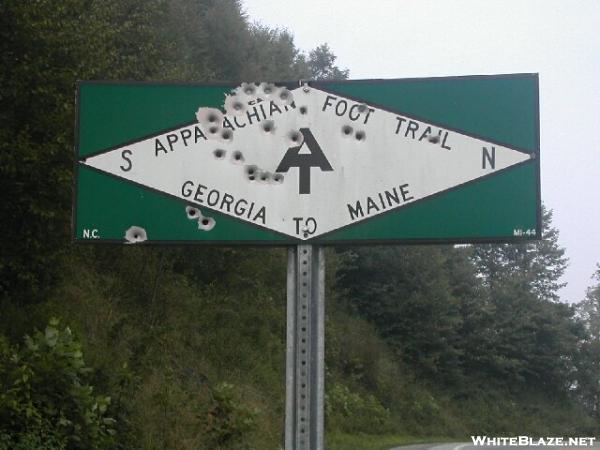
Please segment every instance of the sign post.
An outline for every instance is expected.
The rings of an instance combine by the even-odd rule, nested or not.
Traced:
[[[87,82],[78,84],[73,240],[80,243],[247,245],[288,246],[285,449],[323,449],[324,347],[324,246],[339,244],[430,244],[517,242],[541,237],[538,76],[534,74],[505,75],[393,80],[320,81],[275,84],[209,85]]]
[[[287,345],[286,368],[286,401],[285,450],[322,450],[324,446],[324,298],[325,260],[323,247],[303,244],[288,248],[287,300]]]

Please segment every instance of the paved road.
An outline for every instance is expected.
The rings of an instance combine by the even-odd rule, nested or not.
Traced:
[[[596,441],[593,446],[549,446],[545,447],[521,446],[476,446],[471,442],[460,442],[440,444],[439,443],[410,445],[395,447],[389,450],[488,450],[497,449],[520,450],[545,450],[543,449],[552,450],[600,450],[600,442]]]

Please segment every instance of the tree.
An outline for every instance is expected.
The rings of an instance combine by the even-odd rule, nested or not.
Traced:
[[[597,282],[595,285],[588,288],[585,299],[577,305],[579,315],[585,326],[589,340],[600,342],[600,264],[598,264],[595,272],[591,278]]]
[[[585,338],[580,343],[578,355],[576,363],[576,381],[575,388],[577,396],[580,400],[596,418],[600,418],[600,264],[599,264],[592,278],[596,280],[596,284],[588,288],[585,299],[576,305],[579,317],[582,322],[586,332]]]
[[[166,15],[165,3],[161,0],[128,1],[112,0],[107,1],[57,0],[24,1],[8,0],[0,3],[0,84],[2,88],[0,103],[0,203],[2,250],[0,257],[0,300],[9,298],[14,302],[39,301],[52,287],[59,273],[61,259],[68,250],[72,185],[72,161],[75,85],[76,79],[149,79],[170,73],[172,56],[170,41],[164,39],[161,16]]]
[[[363,247],[351,249],[345,256],[345,262],[340,269],[338,276],[337,289],[344,293],[348,307],[373,323],[379,332],[394,348],[400,359],[415,369],[417,373],[451,384],[459,376],[460,368],[458,361],[461,353],[457,341],[457,332],[461,322],[458,299],[454,296],[448,268],[453,249],[442,247],[416,247]]]
[[[341,69],[334,64],[337,58],[326,43],[315,48],[309,53],[308,64],[310,68],[311,77],[314,79],[323,80],[340,80],[347,79],[349,75],[349,69]]]
[[[559,290],[567,284],[560,280],[566,269],[568,261],[564,255],[566,250],[558,245],[558,230],[552,227],[552,211],[542,207],[542,240],[520,244],[484,245],[475,246],[474,260],[479,270],[480,275],[487,286],[492,290],[498,286],[509,282],[524,292],[530,293],[540,300],[559,301]]]
[[[558,231],[552,227],[552,212],[543,208],[543,233],[540,241],[519,244],[479,245],[474,247],[473,260],[486,289],[487,301],[494,319],[488,326],[488,355],[485,370],[517,386],[523,384],[549,390],[566,391],[572,381],[573,363],[576,345],[580,330],[573,321],[574,308],[559,302],[559,289],[565,285],[560,279],[566,268],[567,262],[563,250],[558,243]]]

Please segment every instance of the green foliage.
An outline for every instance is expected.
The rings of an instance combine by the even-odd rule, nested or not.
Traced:
[[[598,264],[595,272],[592,277],[596,282],[596,284],[588,288],[585,299],[577,305],[579,315],[585,326],[587,333],[588,339],[596,342],[600,342],[600,264]]]
[[[484,362],[487,372],[504,381],[509,386],[525,383],[539,387],[564,391],[572,384],[573,362],[576,345],[582,334],[582,330],[574,321],[574,308],[558,302],[558,290],[565,285],[559,281],[567,265],[563,249],[558,244],[558,232],[552,225],[552,212],[543,210],[543,239],[532,243],[475,246],[473,260],[477,267],[485,289],[488,320],[491,326],[487,335],[480,336],[481,340],[479,345],[483,346],[487,355]]]
[[[0,445],[7,449],[83,449],[92,448],[96,449],[111,448],[115,420],[107,415],[110,397],[95,395],[88,381],[90,369],[84,363],[81,345],[73,336],[69,328],[59,329],[58,320],[51,320],[43,333],[39,331],[25,338],[25,345],[12,349],[4,340],[0,341]]]
[[[160,29],[151,24],[161,24],[166,2],[161,0],[90,2],[79,0],[60,0],[22,1],[8,0],[0,3],[0,63],[5,69],[0,72],[2,91],[0,98],[0,184],[2,195],[0,233],[3,239],[3,250],[0,260],[0,297],[23,303],[42,299],[59,276],[60,260],[68,249],[70,218],[75,83],[76,79],[103,78],[145,79],[169,74],[170,42],[162,39]]]
[[[458,376],[454,373],[461,350],[456,345],[457,330],[461,322],[457,298],[452,296],[451,280],[446,266],[451,250],[440,247],[376,247],[352,249],[347,255],[345,266],[341,268],[338,283],[339,289],[345,290],[348,307],[374,323],[379,332],[395,349],[402,361],[413,366],[417,371],[429,376],[439,375],[439,379],[451,380]]]
[[[376,331],[394,351],[396,358],[378,350],[370,343],[368,329],[360,329],[356,338],[349,327],[340,328],[350,351],[334,340],[335,358],[339,365],[331,366],[335,373],[358,386],[369,386],[409,433],[431,433],[437,430],[459,435],[484,429],[488,432],[549,432],[548,423],[565,430],[586,429],[588,420],[582,413],[578,429],[570,418],[580,413],[572,397],[573,386],[593,385],[592,379],[597,380],[592,345],[578,345],[585,336],[584,329],[574,317],[574,307],[555,301],[566,262],[564,251],[558,244],[558,234],[551,224],[551,212],[545,212],[544,240],[534,243],[458,247],[354,248],[342,253],[337,282],[341,307],[356,316],[365,318],[374,325]],[[560,417],[532,410],[524,400],[528,395],[534,405],[545,404],[544,397],[561,398],[562,409],[572,412]],[[588,402],[597,397],[586,391]],[[389,381],[395,378],[404,381],[395,385]],[[345,321],[338,316],[334,327]],[[533,420],[533,416],[546,419]]]
[[[234,390],[234,386],[225,382],[217,384],[213,390],[213,403],[207,415],[207,420],[206,433],[208,437],[207,443],[208,448],[217,450],[226,449],[245,449],[249,448],[244,441],[245,434],[257,428],[256,417],[259,412],[255,409],[251,409],[241,404],[235,396]]]
[[[600,419],[600,303],[600,264],[593,276],[597,283],[588,288],[585,299],[577,304],[578,315],[585,330],[585,337],[581,340],[575,362],[576,378],[575,392],[578,398],[596,420]]]
[[[359,433],[368,433],[375,434],[388,432],[392,430],[392,426],[390,412],[371,394],[362,395],[356,392],[352,392],[348,387],[338,383],[334,383],[333,385],[329,385],[326,396],[326,416],[329,428],[346,432]]]
[[[285,259],[282,251],[262,251],[254,255],[261,258],[260,271],[251,276],[258,259],[231,258],[231,269],[218,272],[213,280],[209,270],[205,280],[194,278],[195,264],[210,264],[212,251],[180,252],[176,249],[117,247],[104,249],[72,260],[73,277],[61,285],[56,299],[48,305],[50,311],[59,311],[86,339],[86,347],[98,381],[113,397],[111,412],[117,420],[119,443],[125,448],[211,449],[214,436],[208,432],[209,410],[219,411],[215,387],[226,381],[234,389],[224,389],[223,394],[235,394],[233,418],[245,408],[254,413],[255,426],[240,429],[242,444],[255,448],[274,448],[280,437],[278,418],[282,417],[284,389],[283,356],[285,349]],[[213,425],[226,428],[228,418],[217,415]]]
[[[349,69],[341,69],[335,65],[336,57],[327,44],[322,44],[309,52],[308,64],[310,70],[311,78],[321,80],[338,80],[347,79],[349,75]]]
[[[475,246],[474,259],[485,284],[492,292],[497,289],[503,289],[507,286],[518,294],[530,294],[541,300],[557,302],[559,298],[558,291],[566,285],[559,280],[566,270],[568,259],[564,256],[565,250],[558,245],[558,230],[552,227],[552,211],[543,207],[542,216],[542,240],[519,244],[483,245]]]

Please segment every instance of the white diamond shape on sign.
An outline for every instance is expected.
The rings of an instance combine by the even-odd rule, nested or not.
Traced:
[[[85,158],[82,162],[96,169],[184,200],[201,208],[211,209],[249,223],[303,240],[310,239],[382,214],[529,160],[530,154],[368,105],[314,88],[302,87],[292,91],[294,103],[287,106],[268,100],[256,98],[236,115],[224,115],[222,126],[214,129],[203,123],[196,123],[165,132]]]

